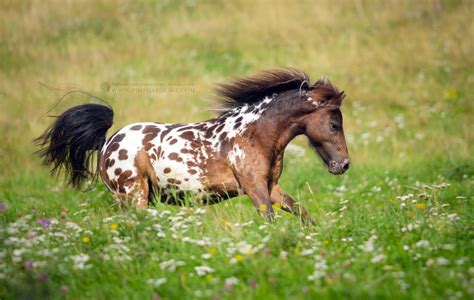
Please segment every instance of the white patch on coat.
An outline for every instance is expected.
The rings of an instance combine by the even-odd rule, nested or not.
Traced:
[[[229,114],[233,114],[237,113],[237,116],[227,117],[224,120],[224,126],[222,130],[211,139],[212,146],[218,151],[219,151],[220,142],[219,137],[224,131],[227,134],[226,139],[234,138],[239,135],[247,129],[249,125],[256,121],[260,118],[264,111],[264,109],[256,114],[256,110],[259,110],[262,106],[270,103],[274,98],[267,97],[257,104],[250,105],[248,104],[232,109]],[[240,126],[236,128],[235,127],[239,118],[241,118],[240,122]],[[246,112],[251,105],[253,108],[250,112]]]
[[[239,163],[242,162],[245,157],[245,154],[243,150],[237,144],[233,146],[233,148],[229,151],[228,158],[228,159],[231,165],[234,167],[238,166]]]

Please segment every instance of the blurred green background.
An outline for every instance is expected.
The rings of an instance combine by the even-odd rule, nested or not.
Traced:
[[[224,81],[233,76],[249,75],[263,69],[288,66],[303,69],[315,80],[325,74],[348,95],[344,104],[345,126],[354,163],[369,162],[406,163],[410,160],[433,155],[468,159],[473,138],[473,40],[473,1],[345,1],[304,1],[292,4],[285,1],[184,1],[180,2],[170,1],[2,1],[0,13],[0,131],[2,135],[0,166],[2,178],[24,172],[35,172],[38,166],[38,158],[32,155],[33,147],[30,140],[44,130],[51,120],[45,116],[62,95],[73,90],[83,90],[98,96],[112,104],[116,113],[114,130],[130,122],[150,120],[164,122],[190,122],[212,117],[210,97],[213,84]],[[156,92],[107,90],[100,88],[103,82],[125,84],[132,87],[162,84],[192,87],[185,91],[160,91]],[[60,113],[64,108],[90,99],[73,94],[51,112]],[[40,82],[56,89],[43,87]]]

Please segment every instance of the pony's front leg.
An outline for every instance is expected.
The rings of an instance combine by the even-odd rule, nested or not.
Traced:
[[[274,213],[269,194],[267,188],[266,190],[262,187],[255,187],[255,186],[250,189],[243,189],[246,190],[246,194],[250,197],[257,211],[269,221],[272,221],[274,218]]]
[[[282,210],[289,212],[295,215],[300,217],[304,224],[309,224],[314,225],[315,223],[313,219],[309,215],[306,209],[302,206],[297,203],[283,190],[279,184],[275,184],[272,186],[271,197],[271,201],[274,205],[277,203],[281,205]]]
[[[269,221],[272,221],[274,218],[274,212],[272,207],[271,202],[267,181],[262,178],[261,179],[249,176],[239,177],[239,182],[244,191],[251,199],[257,211]]]

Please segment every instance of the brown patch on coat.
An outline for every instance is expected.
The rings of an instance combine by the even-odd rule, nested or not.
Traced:
[[[166,187],[166,189],[171,190],[179,190],[178,186],[174,184],[167,184]]]
[[[142,127],[142,125],[136,125],[134,126],[133,126],[129,129],[132,130],[140,130]]]
[[[112,138],[112,139],[110,143],[110,144],[117,143],[121,142],[124,138],[125,137],[125,133],[120,134],[116,135]]]
[[[171,160],[176,160],[174,161],[180,162],[184,160],[180,157],[179,158],[179,154],[174,152],[170,154],[169,154],[168,158]]]
[[[225,123],[224,123],[220,125],[215,129],[215,133],[218,133],[222,131],[225,125]]]
[[[167,126],[167,128],[162,132],[160,137],[160,141],[163,142],[165,136],[175,128],[182,126],[183,125],[177,124],[174,124]]]
[[[105,164],[106,168],[109,168],[113,166],[115,162],[115,159],[111,159],[107,158],[105,161]]]
[[[150,149],[154,147],[154,144],[150,143],[148,143],[144,146],[144,150],[147,151],[151,150]]]
[[[162,158],[163,151],[162,150],[161,146],[158,146],[158,148],[154,149],[157,159]]]
[[[171,171],[172,170],[168,167],[167,167],[162,171],[165,173],[170,173]]]
[[[143,134],[157,133],[160,132],[160,128],[157,127],[153,125],[147,125],[142,131]]]
[[[196,163],[192,161],[188,161],[187,164],[188,167],[195,167],[198,165]]]
[[[113,191],[117,191],[118,185],[117,186],[117,181],[115,180],[111,180],[110,182],[110,186]]]
[[[114,142],[116,143],[113,143],[109,146],[107,150],[110,150],[108,151],[113,152],[119,149],[120,145],[121,144]]]
[[[128,180],[130,176],[131,178],[132,172],[131,170],[127,170],[123,172],[122,172],[118,178],[117,177],[117,182],[120,194],[121,193],[125,193],[125,189],[124,188],[126,180]]]
[[[224,132],[220,135],[219,140],[221,141],[225,140],[226,136],[227,138],[227,134],[228,133]]]
[[[180,180],[173,178],[169,178],[168,177],[167,182],[171,184],[175,184],[177,185],[181,184],[181,180]]]
[[[187,131],[183,133],[180,136],[184,139],[191,141],[195,139],[194,134],[195,133],[191,131]]]
[[[157,137],[159,132],[160,132],[160,129],[152,125],[147,125],[142,131],[145,135],[142,141],[142,145],[144,146],[145,151],[149,151],[150,149],[154,147],[154,144],[150,142]]]
[[[121,168],[117,168],[116,170],[115,168],[114,174],[118,176],[118,175],[122,173],[122,169]]]
[[[124,160],[128,159],[128,154],[127,156],[128,151],[124,149],[121,149],[119,152],[119,154],[118,159],[120,160]]]
[[[208,139],[212,137],[213,133],[213,132],[210,127],[209,130],[208,128],[205,134],[204,133],[204,138]]]

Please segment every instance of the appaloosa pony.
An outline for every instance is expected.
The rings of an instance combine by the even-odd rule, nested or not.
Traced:
[[[303,72],[292,69],[278,69],[264,72],[254,77],[237,79],[230,83],[217,86],[217,94],[221,100],[221,114],[215,118],[202,122],[182,124],[163,124],[155,122],[141,122],[128,125],[119,130],[106,143],[106,132],[113,124],[113,110],[106,105],[88,104],[73,107],[57,117],[54,123],[37,141],[42,148],[40,152],[46,165],[52,165],[52,174],[64,168],[70,184],[76,187],[99,173],[108,189],[117,195],[122,203],[126,201],[139,208],[146,208],[152,197],[171,204],[183,204],[184,195],[191,193],[197,201],[211,204],[246,193],[252,200],[255,207],[270,220],[273,216],[272,204],[279,203],[283,209],[307,219],[307,211],[296,203],[277,183],[282,171],[284,151],[289,142],[300,134],[305,134],[332,174],[342,174],[349,168],[349,158],[344,136],[341,112],[339,108],[345,95],[341,92],[327,79],[322,79],[311,85],[309,77]],[[98,168],[92,168],[91,154],[99,149]]]

